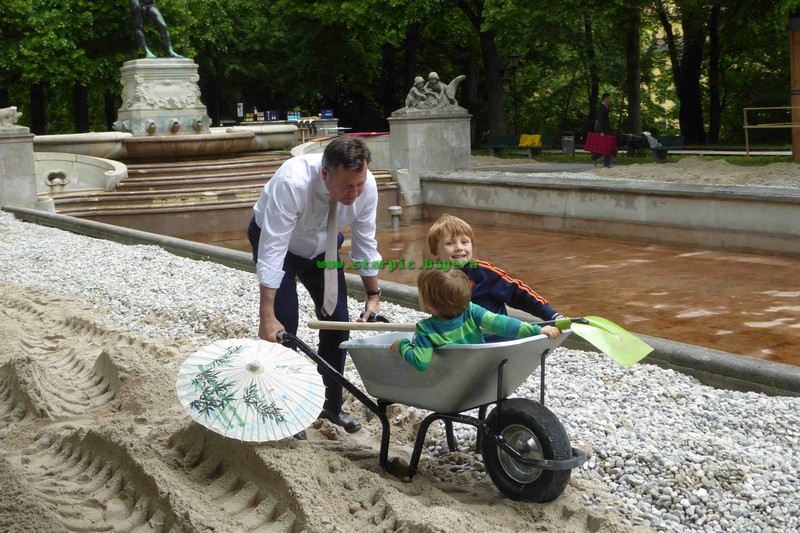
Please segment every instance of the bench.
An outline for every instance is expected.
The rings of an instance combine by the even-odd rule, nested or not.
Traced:
[[[664,135],[660,136],[656,136],[656,138],[661,145],[668,148],[673,147],[682,147],[684,139],[683,136],[677,135]]]
[[[668,155],[669,147],[661,145],[657,147],[649,148],[652,152],[652,161],[655,163],[662,163],[666,162]]]
[[[643,136],[624,134],[619,134],[617,138],[618,142],[617,146],[618,150],[625,150],[627,154],[632,156],[641,153],[652,152],[652,161],[655,163],[664,163],[667,159],[669,150],[669,146],[663,144],[657,138],[653,137],[645,131]]]
[[[542,153],[544,147],[554,148],[554,135],[526,134],[522,134],[521,136],[509,135],[490,137],[489,147],[491,155],[495,157],[499,157],[504,149],[527,149],[528,157],[533,157]]]
[[[543,145],[543,136],[538,134],[524,134],[520,136],[519,146],[528,149],[528,157],[532,158],[537,155],[541,154]]]
[[[503,135],[501,136],[494,136],[489,138],[489,147],[491,156],[496,157],[500,157],[504,149],[520,149],[520,137],[515,135]]]

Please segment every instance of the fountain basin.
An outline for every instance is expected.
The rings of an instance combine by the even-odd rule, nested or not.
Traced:
[[[199,157],[240,152],[252,149],[255,137],[255,133],[251,131],[235,131],[237,132],[155,136],[143,137],[132,137],[122,141],[129,159]]]
[[[253,132],[255,136],[254,141],[253,150],[284,150],[291,149],[296,143],[296,138],[298,129],[296,125],[241,125],[228,128],[225,131],[229,133],[233,133],[246,131]]]
[[[112,191],[120,181],[128,175],[127,166],[119,162],[107,159],[70,153],[47,152],[49,153],[35,153],[35,166],[38,194],[49,194],[89,189],[93,190]]]
[[[87,133],[48,135],[36,135],[33,140],[34,152],[53,152],[77,154],[108,159],[124,159],[126,154],[123,142],[128,139],[132,138],[132,134],[120,132],[93,132]]]

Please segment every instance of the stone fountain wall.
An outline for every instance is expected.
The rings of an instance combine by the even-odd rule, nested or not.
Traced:
[[[21,114],[16,111],[16,107],[0,109],[0,206],[9,206],[14,205],[26,207],[34,207],[37,201],[33,146],[32,140],[33,136],[27,127],[15,124]]]

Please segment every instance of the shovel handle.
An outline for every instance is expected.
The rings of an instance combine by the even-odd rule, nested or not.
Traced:
[[[337,330],[355,330],[378,331],[389,331],[414,332],[416,327],[416,323],[393,323],[371,322],[348,322],[326,321],[309,321],[307,326],[312,329]]]
[[[569,329],[569,325],[572,323],[585,324],[589,324],[589,321],[587,319],[580,317],[571,318],[567,317],[563,317],[558,319],[546,321],[538,322],[533,322],[537,325],[542,326],[554,326],[563,331],[564,330]]]

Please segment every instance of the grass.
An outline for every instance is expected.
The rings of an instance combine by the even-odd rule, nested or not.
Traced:
[[[773,156],[717,155],[710,155],[698,156],[686,154],[678,154],[670,153],[666,163],[674,163],[686,157],[693,157],[708,161],[723,160],[733,165],[748,166],[762,166],[774,163],[800,163],[793,160],[791,156]],[[574,163],[589,162],[588,153],[576,149],[575,156],[552,151],[546,151],[531,160],[527,158],[527,149],[506,149],[501,156],[502,159],[517,160],[525,159],[531,161],[556,163]],[[631,155],[621,151],[615,159],[614,163],[619,165],[652,163],[652,156],[650,152],[641,152]],[[487,149],[472,149],[472,156],[486,156],[490,155],[488,147]]]

